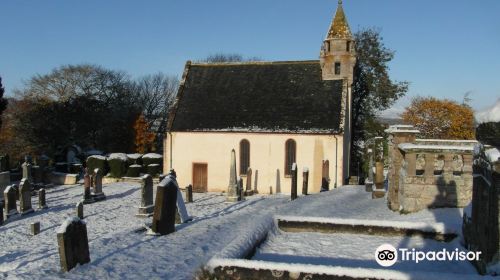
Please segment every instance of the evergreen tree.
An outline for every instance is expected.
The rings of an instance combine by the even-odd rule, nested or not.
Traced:
[[[0,129],[2,125],[2,119],[1,117],[3,112],[6,110],[8,102],[4,96],[5,90],[3,86],[2,85],[2,79],[0,76]]]

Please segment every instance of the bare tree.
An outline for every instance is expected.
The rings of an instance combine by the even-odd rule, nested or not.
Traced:
[[[0,129],[2,125],[2,119],[1,117],[3,112],[6,110],[8,102],[4,96],[4,92],[5,92],[4,88],[2,85],[2,79],[0,76]]]

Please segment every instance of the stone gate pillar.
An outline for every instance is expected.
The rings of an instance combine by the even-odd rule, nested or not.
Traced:
[[[389,158],[388,183],[388,204],[391,210],[398,211],[400,206],[398,197],[399,193],[399,172],[402,166],[404,157],[402,153],[399,149],[399,144],[404,143],[410,143],[414,142],[419,131],[410,125],[395,125],[389,127],[385,132],[389,134],[389,152],[388,150]]]

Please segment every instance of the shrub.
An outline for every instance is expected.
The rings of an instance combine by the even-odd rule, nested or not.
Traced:
[[[160,173],[161,169],[159,164],[151,164],[147,166],[146,171],[147,169],[146,173],[154,177],[157,177]]]
[[[91,173],[97,168],[99,168],[102,172],[102,174],[107,174],[108,169],[107,164],[106,157],[98,155],[88,156],[86,163],[86,167],[88,168],[88,172]]]
[[[109,155],[108,159],[107,159],[110,170],[110,175],[111,177],[120,178],[126,175],[127,169],[127,155],[123,153],[114,153]]]
[[[158,164],[161,168],[163,159],[162,155],[154,153],[149,153],[142,156],[142,161],[144,166],[148,166],[152,164]]]
[[[143,166],[135,164],[134,165],[130,165],[127,170],[127,177],[139,177]]]
[[[142,165],[142,159],[141,159],[143,155],[138,153],[134,153],[136,154],[127,154],[128,161],[128,165]]]

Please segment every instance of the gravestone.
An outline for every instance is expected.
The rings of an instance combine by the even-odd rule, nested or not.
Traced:
[[[239,201],[243,200],[244,198],[244,193],[243,180],[240,176],[240,179],[238,181],[238,193]]]
[[[31,231],[31,235],[38,235],[40,232],[40,222],[33,222],[35,223],[31,223],[30,226]]]
[[[230,172],[230,176],[228,189],[227,196],[226,200],[229,202],[235,202],[240,200],[240,198],[238,194],[238,181],[237,177],[236,160],[235,150],[233,149],[231,152]]]
[[[256,170],[255,173],[254,188],[254,194],[257,194],[258,192],[258,170]]]
[[[153,179],[151,175],[147,174],[141,177],[141,204],[139,208],[138,213],[136,216],[141,217],[149,217],[153,215],[154,208],[153,199]]]
[[[23,179],[27,179],[30,183],[31,182],[33,181],[32,174],[32,167],[31,163],[30,163],[28,158],[26,157],[25,161],[22,165],[22,177]]]
[[[303,170],[303,179],[302,194],[304,195],[308,195],[308,186],[309,170],[306,166]]]
[[[177,210],[176,208],[177,200],[177,192],[176,179],[174,173],[171,173],[167,175],[165,179],[161,181],[157,187],[155,204],[152,225],[150,233],[157,235],[165,235],[170,233],[175,232],[175,218]]]
[[[276,186],[275,190],[276,194],[281,193],[281,187],[280,172],[278,168],[276,171]]]
[[[181,224],[189,221],[192,220],[187,211],[182,194],[179,187],[177,183],[177,181],[175,181],[175,185],[177,189],[177,200],[176,204],[177,208],[176,214],[177,212],[178,216],[176,219],[177,224],[179,220]],[[171,170],[174,176],[175,178],[175,171]]]
[[[7,186],[8,186],[11,184],[10,177],[10,171],[6,171],[4,172],[0,172],[0,201],[4,200],[3,199],[3,193]]]
[[[186,187],[186,203],[192,203],[193,201],[193,188],[191,184]]]
[[[297,164],[295,163],[293,163],[291,171],[292,178],[291,179],[291,200],[293,200],[297,199]]]
[[[270,186],[269,189],[269,194],[272,195],[273,193],[272,186]]]
[[[253,195],[252,184],[252,169],[250,167],[247,169],[246,180],[246,186],[245,190],[244,195],[247,196]]]
[[[4,211],[3,216],[4,214],[4,220],[7,220],[9,217],[18,213],[17,209],[16,200],[16,196],[17,190],[13,187],[16,185],[11,185],[6,188],[4,192]]]
[[[34,211],[32,208],[31,199],[31,185],[28,179],[24,178],[23,178],[20,183],[19,191],[20,193],[20,211],[21,215],[25,215],[30,213]]]
[[[76,216],[80,219],[84,219],[84,205],[83,201],[81,201],[76,204]]]
[[[41,188],[38,192],[38,209],[44,209],[48,208],[46,204],[46,193],[44,188]]]
[[[57,231],[57,237],[59,249],[60,263],[62,271],[66,272],[69,271],[78,264],[82,265],[86,263],[90,262],[90,258],[88,241],[87,230],[85,222],[76,217],[69,218],[61,225]]]
[[[91,195],[91,188],[92,182],[91,177],[88,172],[88,169],[85,169],[84,180],[84,188],[83,203],[86,204],[93,203],[94,201]]]
[[[95,201],[99,201],[107,199],[106,198],[106,197],[102,190],[102,171],[98,168],[97,167],[94,171],[93,182],[94,185],[92,197]]]

